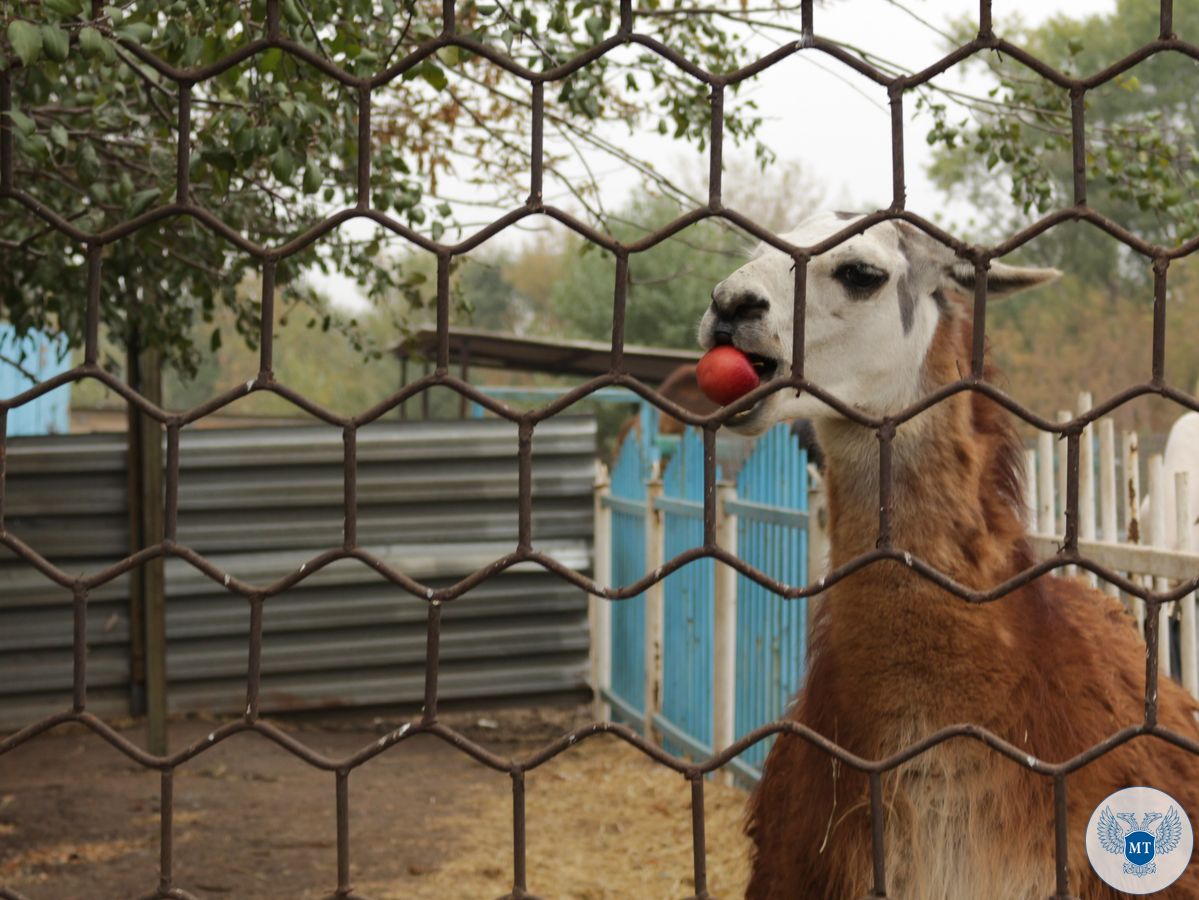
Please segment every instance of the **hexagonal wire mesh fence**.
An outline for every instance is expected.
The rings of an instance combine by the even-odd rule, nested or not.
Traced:
[[[613,601],[631,598],[691,561],[711,556],[786,598],[811,596],[881,559],[898,561],[967,603],[987,603],[1067,564],[1089,571],[1146,602],[1146,688],[1143,719],[1059,765],[1033,759],[1031,768],[1055,786],[1056,897],[1068,898],[1065,789],[1069,774],[1136,736],[1154,735],[1198,755],[1199,744],[1157,724],[1158,609],[1199,589],[1199,575],[1167,591],[1155,591],[1086,558],[1078,547],[1080,439],[1085,426],[1139,396],[1156,395],[1198,411],[1197,399],[1169,385],[1165,379],[1166,292],[1169,263],[1199,250],[1199,235],[1171,249],[1147,242],[1087,205],[1084,101],[1088,91],[1111,81],[1145,59],[1169,50],[1199,60],[1199,47],[1174,35],[1172,0],[1161,0],[1159,37],[1089,77],[1069,77],[993,32],[990,0],[980,0],[977,35],[922,71],[892,78],[814,31],[813,0],[802,0],[802,37],[736,71],[716,75],[697,66],[681,51],[637,31],[631,0],[621,0],[618,31],[556,68],[538,72],[455,30],[455,0],[442,0],[442,32],[387,69],[366,78],[353,76],[281,33],[279,0],[267,0],[265,34],[211,65],[187,69],[170,65],[136,43],[122,41],[125,50],[178,86],[176,199],[96,234],[83,231],[27,193],[14,180],[12,120],[0,116],[0,194],[85,247],[88,266],[84,363],[0,403],[0,416],[68,382],[94,377],[165,428],[167,439],[164,539],[92,575],[77,578],[57,567],[4,527],[0,492],[0,543],[74,596],[74,692],[72,709],[49,716],[0,741],[0,755],[65,722],[81,723],[142,766],[161,771],[160,883],[146,898],[193,896],[172,884],[172,790],[174,769],[236,733],[256,731],[312,766],[335,773],[337,841],[336,897],[355,897],[349,874],[349,773],[413,734],[429,733],[492,769],[510,774],[513,793],[513,898],[526,898],[524,776],[591,734],[613,733],[690,781],[695,896],[706,897],[703,777],[772,733],[791,732],[868,777],[875,896],[886,896],[881,775],[952,737],[967,735],[1025,766],[1027,754],[984,728],[966,724],[944,729],[882,760],[862,759],[805,726],[781,720],[759,727],[703,762],[679,760],[623,725],[597,722],[578,728],[523,760],[501,758],[437,720],[440,606],[517,563],[534,563],[592,594]],[[992,262],[1063,222],[1086,221],[1153,262],[1152,376],[1064,423],[1041,418],[984,379],[986,277],[976,278],[971,370],[893,417],[875,418],[847,406],[803,376],[806,266],[810,259],[889,218],[904,220],[946,245],[983,274]],[[537,424],[611,384],[627,387],[672,416],[703,429],[705,481],[702,546],[683,552],[631,585],[606,588],[536,549],[531,528],[532,441]],[[982,393],[1037,429],[1057,434],[1068,442],[1065,539],[1058,553],[988,591],[971,590],[894,546],[891,531],[891,448],[897,427],[945,398],[964,391]],[[775,378],[710,416],[695,416],[625,372],[622,362],[629,257],[706,218],[723,218],[794,259],[794,360],[789,376]],[[796,53],[824,53],[888,90],[891,112],[893,202],[812,247],[795,247],[721,202],[724,91]],[[518,425],[518,543],[513,551],[451,586],[435,590],[384,563],[357,544],[356,441],[357,430],[434,385],[448,388]],[[658,54],[710,88],[709,202],[636,241],[624,244],[542,200],[544,89],[616,48],[633,43]],[[994,247],[967,244],[905,207],[903,95],[980,51],[1001,51],[1070,94],[1074,205],[1054,211]],[[259,717],[263,603],[340,558],[358,560],[428,605],[424,715],[346,758],[329,759]],[[332,215],[278,247],[250,241],[194,201],[189,190],[191,88],[272,47],[295,56],[358,94],[357,204]],[[880,489],[877,547],[830,572],[815,585],[783,585],[722,549],[716,542],[715,436],[728,418],[781,390],[807,391],[879,437]],[[154,558],[176,556],[247,600],[250,625],[245,713],[191,746],[164,757],[141,750],[87,710],[87,654],[85,622],[89,591]],[[252,585],[230,575],[176,539],[180,429],[255,391],[272,391],[344,433],[344,534],[342,546],[327,550],[272,584]],[[352,418],[324,409],[275,379],[272,369],[276,265],[355,217],[369,219],[437,257],[437,335],[436,370]],[[522,219],[538,214],[554,219],[616,257],[610,370],[540,408],[520,413],[449,372],[450,262]],[[104,248],[146,226],[177,216],[190,216],[261,263],[260,371],[252,381],[185,412],[171,412],[148,401],[98,365],[100,278]],[[530,191],[527,202],[456,245],[432,241],[371,206],[371,95],[441,49],[453,45],[479,55],[532,86]],[[0,110],[11,111],[14,68],[0,74]],[[16,892],[0,888],[0,897],[21,898]]]

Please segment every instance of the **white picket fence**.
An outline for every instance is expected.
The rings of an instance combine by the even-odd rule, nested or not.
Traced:
[[[1078,544],[1081,555],[1160,592],[1199,574],[1199,547],[1190,547],[1194,511],[1189,509],[1187,472],[1180,472],[1167,484],[1161,453],[1148,458],[1148,491],[1142,493],[1140,443],[1137,433],[1125,430],[1118,445],[1113,421],[1107,417],[1089,425],[1080,442]],[[1067,442],[1049,433],[1040,433],[1036,448],[1027,450],[1027,499],[1034,552],[1041,558],[1052,557],[1064,541]],[[1199,697],[1199,645],[1196,628],[1196,594],[1190,594],[1177,603],[1163,605],[1159,610],[1159,671],[1182,682],[1191,693]],[[1085,572],[1089,581],[1125,602],[1143,635],[1146,604]],[[1174,546],[1169,546],[1165,517],[1167,491],[1173,493],[1176,521]],[[1083,392],[1078,399],[1079,413],[1093,408],[1091,395]],[[1060,411],[1058,421],[1074,418],[1070,411]]]

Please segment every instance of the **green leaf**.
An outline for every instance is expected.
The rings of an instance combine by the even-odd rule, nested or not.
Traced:
[[[79,44],[84,53],[89,56],[95,56],[105,52],[106,43],[105,40],[98,30],[90,26],[86,26],[79,31]]]
[[[200,60],[204,45],[203,39],[196,35],[188,36],[180,61],[185,66],[193,66]]]
[[[259,66],[262,71],[270,73],[277,71],[283,60],[283,52],[277,48],[269,48],[258,56]]]
[[[323,174],[318,163],[313,160],[304,170],[302,187],[304,194],[315,194],[320,188],[323,182]]]
[[[40,27],[41,38],[45,54],[52,60],[59,62],[65,61],[69,54],[69,39],[67,33],[56,25],[46,24]]]
[[[590,37],[597,42],[602,40],[607,26],[607,22],[604,18],[596,16],[588,16],[584,23],[585,28]]]
[[[7,34],[10,43],[23,65],[28,66],[34,62],[41,54],[43,45],[41,31],[30,23],[20,20],[14,20],[8,25]]]
[[[78,173],[80,177],[87,181],[91,181],[98,177],[100,170],[100,164],[94,147],[89,143],[84,143],[80,150],[77,163]]]
[[[50,130],[50,135],[52,142],[61,148],[66,148],[68,145],[68,134],[65,128],[61,124],[55,123]]]
[[[32,118],[15,109],[11,109],[8,114],[12,123],[20,134],[27,136],[32,135],[36,130],[36,123]]]
[[[278,180],[284,183],[290,183],[291,178],[294,173],[296,166],[295,158],[291,154],[286,148],[282,147],[271,157],[271,168],[272,172]]]
[[[121,37],[134,43],[141,44],[150,40],[153,35],[153,30],[151,26],[145,23],[130,23],[116,29],[116,34]]]
[[[209,340],[210,352],[215,352],[219,350],[222,344],[221,332],[219,328],[213,330]]]
[[[430,60],[426,60],[422,65],[420,74],[423,79],[438,91],[444,90],[448,86],[448,81],[447,77],[442,69]]]
[[[290,23],[297,26],[304,24],[305,20],[303,15],[295,1],[296,0],[284,0],[283,5],[284,15]]]
[[[149,188],[138,192],[133,195],[130,206],[130,215],[135,216],[139,215],[150,207],[153,203],[161,194],[161,190],[157,188]]]
[[[82,12],[82,7],[79,0],[44,0],[46,6],[63,16],[75,16]]]

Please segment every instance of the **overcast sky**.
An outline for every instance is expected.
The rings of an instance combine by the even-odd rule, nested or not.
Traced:
[[[727,107],[752,97],[767,120],[759,136],[784,161],[795,161],[822,186],[830,202],[859,210],[889,205],[892,196],[890,114],[886,91],[826,54],[798,53],[751,81]],[[963,17],[977,19],[978,0],[902,0],[903,7],[890,0],[831,0],[817,5],[814,15],[816,32],[823,37],[853,45],[913,71],[927,67],[945,54],[945,41],[936,31]],[[944,206],[946,198],[934,188],[926,173],[932,155],[925,139],[931,121],[913,110],[914,96],[905,96],[905,164],[908,208],[930,215]],[[1032,26],[1061,13],[1076,15],[1113,11],[1116,0],[993,0],[993,25],[1002,36],[1005,22],[1016,16]],[[695,152],[662,139],[638,136],[638,147],[658,167],[667,171],[705,167]],[[633,174],[613,169],[603,183],[609,209],[638,186]],[[760,175],[747,166],[740,173],[725,174],[725,204],[736,206],[739,177],[770,178],[769,170]],[[956,88],[979,89],[981,76],[957,68],[943,76],[942,83]],[[761,57],[788,39],[788,35],[758,35],[751,40],[752,57]],[[725,157],[736,158],[739,152],[730,146]],[[552,198],[566,204],[564,196]]]
[[[796,162],[821,189],[830,204],[863,210],[889,205],[891,197],[890,116],[885,91],[825,54],[800,53],[771,68],[725,102],[729,108],[752,97],[766,119],[758,137],[776,153],[780,163]],[[816,3],[815,26],[819,35],[851,44],[912,70],[922,69],[945,54],[945,41],[937,32],[953,20],[978,15],[978,0],[902,0],[906,10],[891,0],[830,0]],[[906,104],[905,152],[908,208],[932,218],[947,211],[950,220],[963,221],[968,212],[935,189],[925,173],[932,155],[924,137],[930,124],[927,118],[914,118],[913,99]],[[652,133],[629,135],[627,129],[609,125],[605,136],[630,147],[657,168],[685,181],[698,182],[706,170],[705,154]],[[999,35],[1014,16],[1033,26],[1055,15],[1109,12],[1116,0],[993,0],[993,24]],[[622,206],[641,186],[640,178],[626,166],[598,157],[586,160],[602,186],[602,205],[609,210]],[[736,207],[740,178],[769,179],[771,174],[734,166],[725,177],[724,203]],[[337,299],[353,306],[360,296],[350,280],[335,277],[317,280]],[[748,37],[748,56],[758,58],[789,38],[783,34],[758,35]],[[515,248],[528,238],[528,229],[510,229],[488,246]],[[571,197],[547,179],[546,201],[567,208],[578,208]],[[979,88],[960,68],[945,76],[948,86]],[[491,212],[465,207],[459,217],[464,221],[488,219]],[[739,153],[730,143],[725,158],[735,162]],[[463,188],[461,194],[475,196],[479,189]],[[586,173],[578,163],[579,178]]]

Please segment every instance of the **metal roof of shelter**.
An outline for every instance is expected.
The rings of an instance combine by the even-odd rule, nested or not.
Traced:
[[[608,342],[531,338],[470,328],[457,328],[449,331],[449,355],[451,364],[485,368],[509,369],[567,375],[592,376],[609,373],[611,366],[611,346]],[[652,384],[660,383],[680,365],[697,363],[701,352],[630,345],[626,344],[624,350],[624,369],[636,378]],[[408,341],[396,347],[393,352],[401,359],[432,360],[436,354],[437,333],[435,329],[425,329],[418,332]]]

